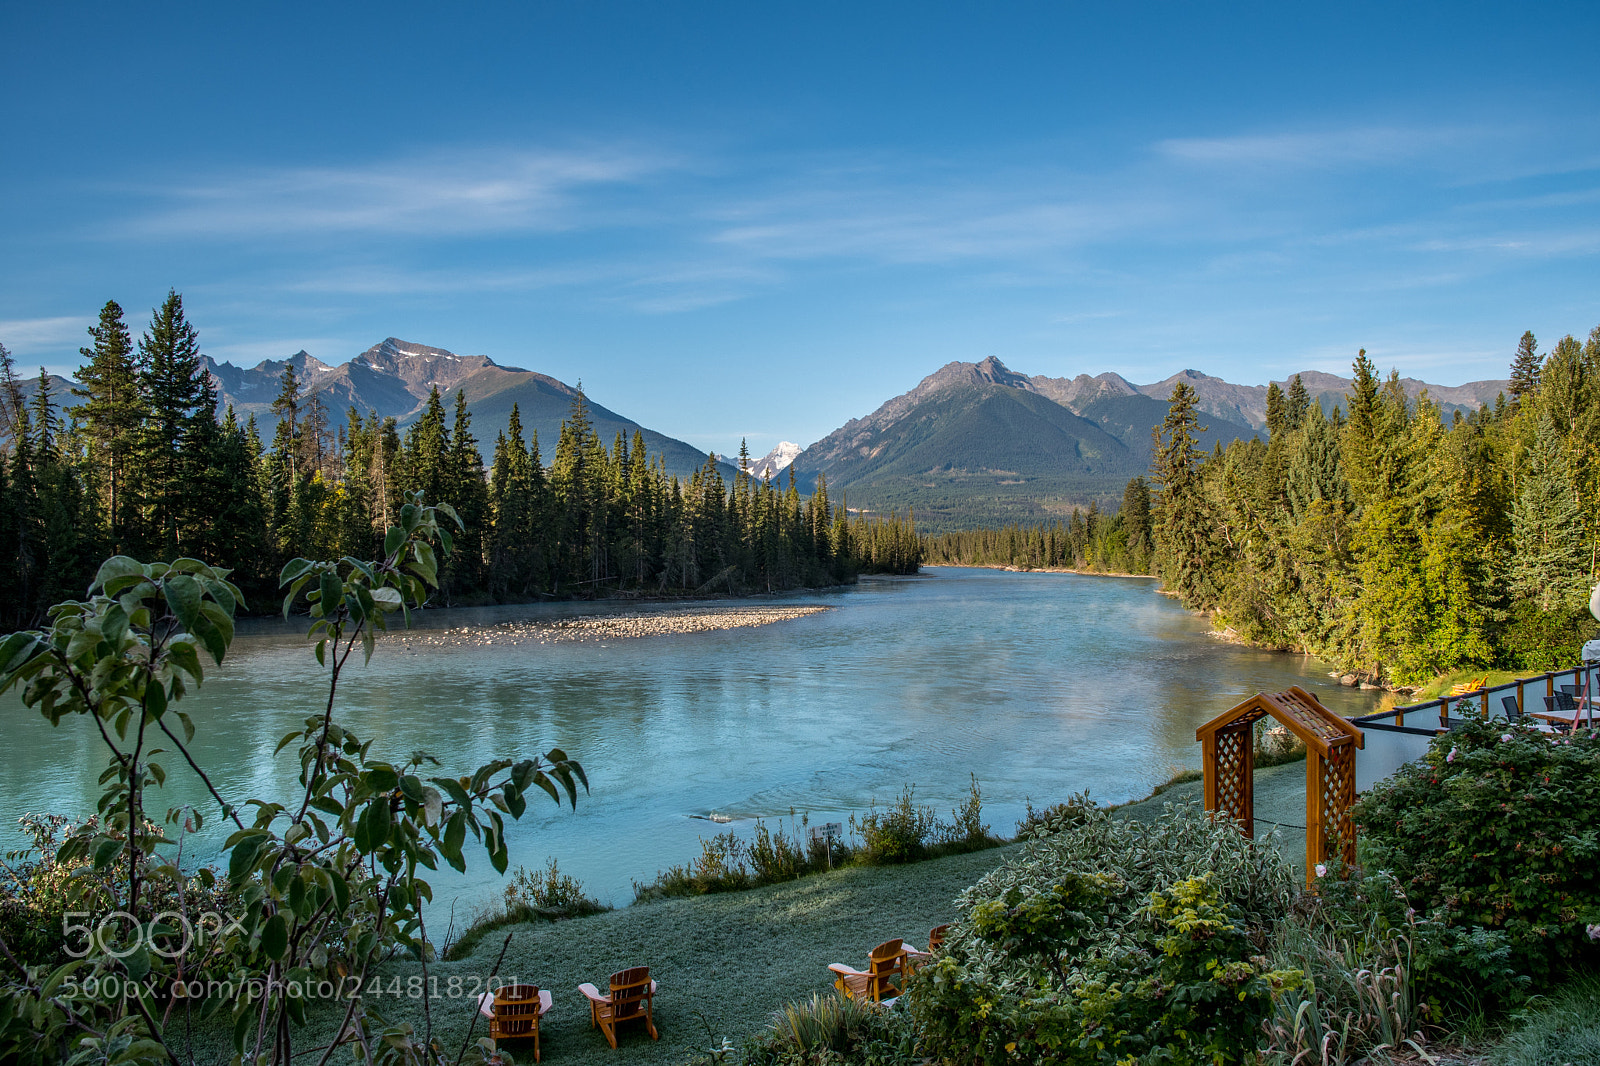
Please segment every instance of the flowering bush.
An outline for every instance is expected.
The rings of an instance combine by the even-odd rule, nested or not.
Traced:
[[[1261,955],[1269,928],[1295,894],[1293,879],[1274,849],[1246,839],[1229,822],[1215,822],[1195,807],[1172,807],[1154,824],[1117,819],[1089,805],[1079,805],[1057,832],[1041,831],[1026,843],[1026,853],[985,877],[958,901],[963,913],[948,933],[942,955],[911,978],[906,999],[920,1031],[923,1051],[939,1059],[987,1064],[1032,1062],[1222,1064],[1250,1061],[1264,1038],[1263,1020],[1271,1013],[1274,987],[1297,984],[1299,973],[1270,971]]]
[[[1367,864],[1394,872],[1414,907],[1451,932],[1440,940],[1461,947],[1462,984],[1473,982],[1476,955],[1487,965],[1504,948],[1510,965],[1536,982],[1581,958],[1600,955],[1585,926],[1600,920],[1600,883],[1593,872],[1600,857],[1600,739],[1591,730],[1559,738],[1502,720],[1468,722],[1435,740],[1426,756],[1375,787],[1354,809]],[[1429,963],[1438,978],[1446,975],[1451,962],[1448,954]]]

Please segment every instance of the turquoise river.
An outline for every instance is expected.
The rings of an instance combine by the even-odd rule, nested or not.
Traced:
[[[455,776],[499,755],[528,755],[561,745],[586,768],[592,790],[573,811],[538,796],[508,834],[513,866],[541,867],[551,856],[601,898],[626,904],[633,883],[699,853],[699,838],[729,829],[747,836],[754,817],[840,822],[912,784],[917,798],[948,816],[977,774],[987,822],[1009,835],[1028,801],[1042,807],[1085,789],[1103,803],[1138,798],[1182,768],[1199,766],[1194,728],[1250,693],[1307,685],[1342,714],[1374,710],[1377,694],[1339,688],[1316,659],[1225,644],[1145,579],[933,567],[917,578],[865,579],[855,587],[703,605],[560,604],[426,612],[413,632],[382,638],[368,667],[355,656],[342,688],[341,719],[394,760],[423,749]],[[243,624],[229,658],[185,704],[197,723],[196,755],[229,799],[287,798],[296,772],[292,748],[273,758],[277,740],[322,705],[327,689],[299,624],[253,621]],[[0,817],[10,826],[21,813],[92,811],[105,754],[87,720],[69,719],[53,729],[12,692],[0,698],[6,744],[0,755]],[[824,606],[833,609],[763,626],[632,638],[574,641],[504,640],[521,623],[732,606]],[[478,849],[464,878],[447,872],[434,877],[437,903],[466,914],[492,895],[501,882]],[[176,756],[167,756],[168,784],[150,808],[205,803],[202,789]],[[184,858],[212,858],[214,816]],[[24,838],[6,830],[0,848],[19,847]]]

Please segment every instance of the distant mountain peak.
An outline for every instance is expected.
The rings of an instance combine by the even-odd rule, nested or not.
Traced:
[[[765,456],[760,459],[750,461],[748,471],[751,476],[759,480],[773,478],[790,466],[803,449],[795,443],[782,441]]]

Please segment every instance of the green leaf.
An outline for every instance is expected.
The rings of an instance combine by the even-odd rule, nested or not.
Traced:
[[[280,588],[305,574],[314,566],[313,561],[303,558],[296,558],[286,563],[280,572],[279,583]]]
[[[217,629],[222,634],[225,644],[230,646],[235,634],[235,623],[231,613],[224,610],[222,606],[208,600],[202,603],[201,612]]]
[[[361,778],[364,784],[376,793],[387,793],[398,787],[400,780],[399,776],[390,766],[383,764],[375,764],[361,774]]]
[[[9,674],[26,664],[44,645],[35,634],[28,632],[15,632],[8,635],[0,645],[0,671]]]
[[[153,719],[160,719],[167,708],[167,694],[164,686],[159,678],[153,677],[148,680],[144,694],[143,704],[145,712]]]
[[[203,681],[203,673],[195,647],[190,641],[177,640],[168,645],[167,658],[175,665],[192,676],[198,684]]]
[[[129,623],[128,614],[121,604],[113,602],[107,608],[101,620],[100,627],[103,639],[115,648],[125,636]],[[0,653],[0,668],[3,668],[4,656]]]
[[[437,785],[444,790],[455,803],[463,807],[469,806],[471,801],[467,792],[455,779],[436,777],[429,779],[431,783]]]
[[[129,978],[134,981],[140,981],[150,972],[151,966],[150,958],[146,947],[142,944],[123,960]]]
[[[406,531],[398,526],[390,526],[387,531],[384,542],[383,552],[386,559],[393,556],[405,541]]]
[[[329,570],[322,573],[319,581],[320,601],[323,617],[332,617],[337,611],[343,599],[343,585],[338,576],[335,572]]]
[[[107,837],[102,839],[95,847],[93,862],[94,869],[103,870],[109,866],[123,850],[124,844],[120,839]]]
[[[271,915],[262,929],[260,944],[261,950],[270,958],[280,960],[287,954],[288,942],[288,924],[282,912]]]
[[[180,574],[169,577],[163,584],[164,596],[170,608],[184,629],[191,631],[199,615],[202,593],[199,583],[191,576]]]
[[[135,560],[127,556],[117,555],[106,560],[98,570],[91,587],[103,589],[108,596],[116,596],[119,589],[136,582],[144,577],[143,567]],[[117,588],[106,587],[113,581],[119,582]]]
[[[525,809],[526,804],[521,792],[514,784],[508,781],[502,786],[509,812],[514,819],[520,819]]]
[[[252,870],[261,851],[268,842],[268,836],[263,832],[253,831],[235,844],[230,855],[229,868],[229,877],[235,884],[243,882]]]

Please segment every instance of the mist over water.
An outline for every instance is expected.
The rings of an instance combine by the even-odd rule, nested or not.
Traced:
[[[977,774],[987,822],[1009,836],[1028,799],[1043,807],[1085,789],[1103,803],[1137,798],[1181,768],[1200,765],[1194,728],[1252,693],[1302,685],[1345,715],[1374,710],[1378,694],[1339,688],[1317,659],[1228,645],[1208,635],[1207,623],[1158,593],[1152,580],[934,567],[915,578],[866,579],[854,587],[738,602],[836,608],[763,626],[626,639],[550,642],[474,642],[462,627],[641,612],[638,605],[558,604],[426,612],[414,634],[381,641],[369,667],[354,656],[341,684],[338,717],[394,763],[421,749],[441,760],[436,774],[456,777],[499,755],[523,757],[560,746],[585,766],[593,791],[572,810],[533,793],[522,821],[507,823],[512,866],[541,867],[551,855],[603,899],[626,904],[632,884],[699,853],[698,838],[728,829],[747,834],[754,817],[847,822],[849,813],[894,799],[906,783],[947,818]],[[323,707],[327,688],[299,624],[244,622],[229,658],[183,705],[197,723],[194,753],[229,800],[291,797],[297,769],[293,746],[274,758],[277,741]],[[0,754],[0,816],[9,827],[24,812],[91,812],[105,753],[89,722],[72,717],[54,729],[12,693],[0,698],[7,742]],[[185,859],[214,856],[220,818],[179,756],[167,755],[168,787],[148,797],[152,812],[191,802],[207,813],[207,832],[187,845]],[[431,877],[438,907],[467,913],[504,883],[469,837],[467,877],[446,870]],[[0,831],[0,850],[22,846],[22,836]],[[726,827],[705,819],[713,812],[733,818]]]

